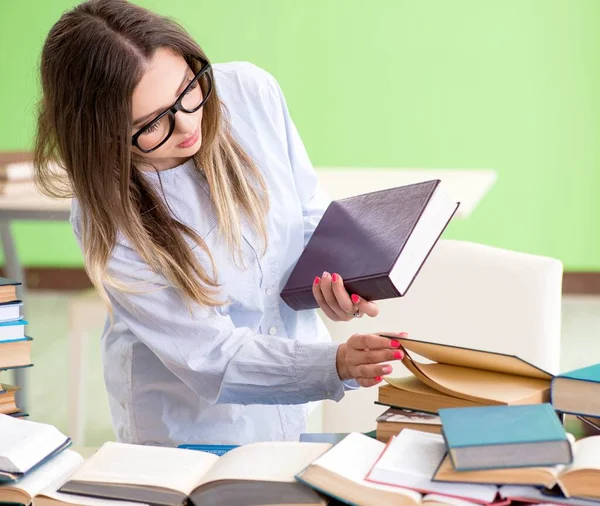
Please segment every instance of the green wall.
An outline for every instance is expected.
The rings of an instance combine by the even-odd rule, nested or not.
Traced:
[[[172,0],[137,0],[140,4],[179,19],[215,61],[249,60],[269,70],[279,80],[313,163],[320,166],[458,168],[495,168],[499,180],[468,220],[455,220],[446,236],[558,257],[569,270],[600,270],[600,206],[596,197],[600,184],[600,11],[599,0]],[[34,107],[37,94],[36,60],[45,35],[62,11],[78,3],[71,0],[24,2],[0,0],[0,149],[29,149],[34,129]],[[81,258],[67,224],[23,224],[15,225],[18,249],[26,265],[81,265]]]

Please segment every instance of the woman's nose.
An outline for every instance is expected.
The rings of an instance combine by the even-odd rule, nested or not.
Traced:
[[[176,121],[175,130],[179,133],[185,133],[192,134],[195,130],[198,122],[196,114],[187,114],[183,111],[179,111],[175,116],[175,123]]]

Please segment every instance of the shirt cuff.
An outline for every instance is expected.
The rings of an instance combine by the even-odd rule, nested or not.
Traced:
[[[313,401],[327,399],[338,401],[344,396],[344,385],[337,372],[336,359],[339,343],[298,343],[296,353],[296,377],[299,387],[305,395],[308,401]]]
[[[356,390],[361,388],[360,384],[354,379],[349,379],[351,380],[347,380],[343,381],[343,386],[345,391]]]

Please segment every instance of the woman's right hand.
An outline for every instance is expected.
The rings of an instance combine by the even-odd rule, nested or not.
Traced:
[[[404,359],[404,353],[400,348],[399,341],[375,334],[357,334],[350,337],[347,342],[339,345],[336,357],[336,362],[338,374],[341,380],[355,379],[363,388],[373,386],[382,381],[382,377],[391,373],[393,369],[387,362]],[[407,337],[407,333],[386,333],[386,335],[395,336],[399,338]]]

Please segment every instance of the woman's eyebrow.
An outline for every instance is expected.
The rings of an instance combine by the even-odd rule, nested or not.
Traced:
[[[154,115],[160,112],[164,111],[165,108],[160,108],[134,121],[133,126],[137,126],[142,123],[144,122]],[[179,87],[175,96],[178,96],[188,77],[190,71],[189,66],[185,73],[184,77]]]

